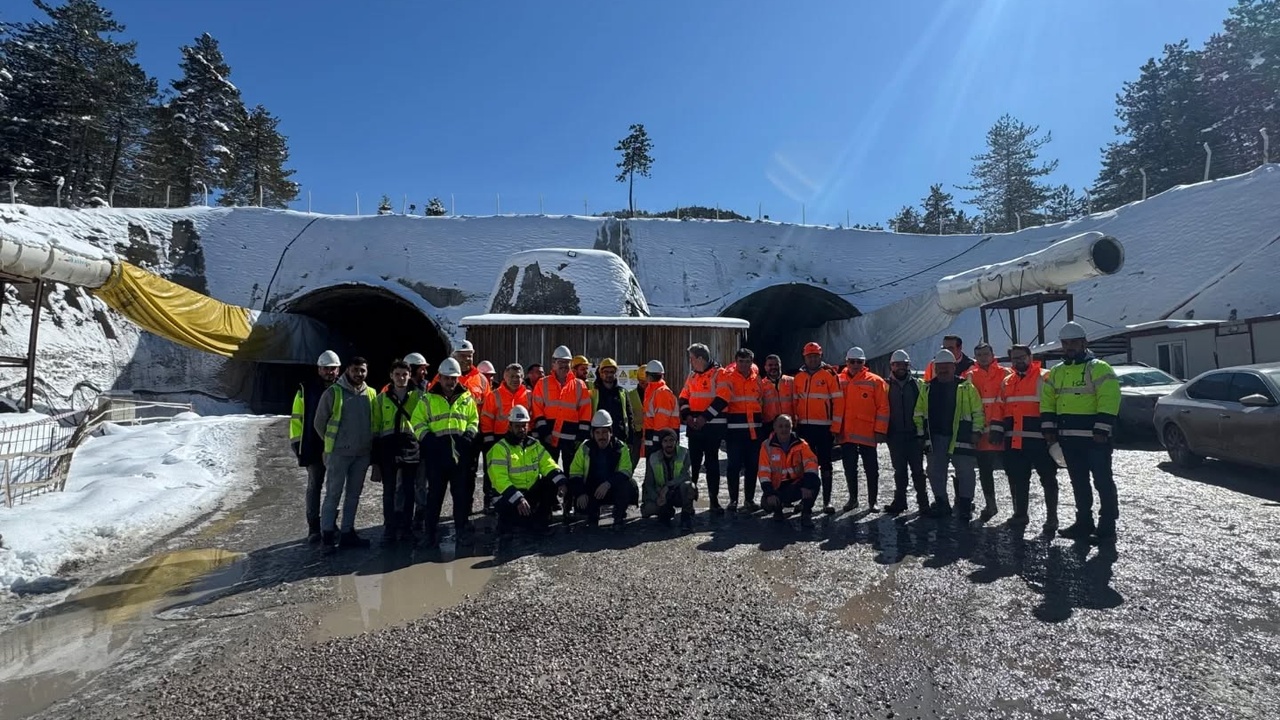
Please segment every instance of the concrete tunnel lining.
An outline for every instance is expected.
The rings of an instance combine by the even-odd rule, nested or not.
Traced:
[[[751,323],[747,336],[747,344],[756,354],[759,364],[767,354],[778,354],[783,360],[784,368],[791,368],[800,362],[803,343],[810,339],[807,335],[827,322],[852,318],[862,314],[855,306],[829,290],[805,283],[790,283],[770,286],[749,294],[732,303],[721,312],[720,316],[744,319]],[[733,358],[716,358],[726,365]],[[829,354],[828,361],[834,362],[841,359]]]
[[[389,289],[363,284],[342,284],[315,290],[281,305],[277,311],[302,314],[325,323],[335,333],[328,346],[339,354],[345,364],[353,356],[362,356],[369,362],[370,385],[380,387],[388,380],[391,363],[411,352],[422,353],[434,369],[451,351],[448,339],[433,320],[412,303]],[[261,364],[256,369],[253,404],[255,411],[287,412],[298,383],[314,376],[314,366]]]

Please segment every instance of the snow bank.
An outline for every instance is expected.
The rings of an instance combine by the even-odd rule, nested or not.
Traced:
[[[498,277],[491,295],[489,309],[492,313],[546,314],[616,316],[645,316],[650,314],[645,297],[634,274],[620,256],[611,251],[561,248],[546,248],[520,252],[510,257]]]
[[[270,419],[226,416],[214,418],[194,417],[135,427],[105,425],[106,435],[90,439],[75,452],[65,491],[38,495],[12,508],[0,507],[0,529],[5,545],[0,551],[0,589],[11,589],[53,574],[68,561],[94,558],[111,552],[125,552],[175,530],[199,516],[217,509],[223,496],[233,488],[247,488],[253,481],[253,461],[258,428]]]

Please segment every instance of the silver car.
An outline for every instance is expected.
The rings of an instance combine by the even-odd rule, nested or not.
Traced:
[[[1116,428],[1113,434],[1117,442],[1124,442],[1141,437],[1152,437],[1156,430],[1153,421],[1156,402],[1162,397],[1178,389],[1184,382],[1159,369],[1140,363],[1115,363],[1111,364],[1120,384],[1121,402]]]
[[[1156,402],[1154,424],[1162,443],[1175,464],[1185,467],[1197,465],[1207,456],[1251,466],[1280,470],[1280,362],[1219,369],[1205,372]]]

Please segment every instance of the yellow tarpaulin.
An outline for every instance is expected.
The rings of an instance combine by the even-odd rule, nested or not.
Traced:
[[[125,262],[118,261],[110,278],[101,288],[91,291],[108,305],[144,329],[187,347],[228,357],[234,356],[253,331],[249,309],[224,303],[191,290]]]

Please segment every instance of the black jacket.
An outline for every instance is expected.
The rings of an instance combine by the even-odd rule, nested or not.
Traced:
[[[323,464],[323,454],[324,444],[323,437],[316,432],[313,426],[315,414],[320,398],[327,386],[318,380],[310,380],[299,385],[298,391],[303,397],[303,421],[301,440],[295,448],[300,466],[304,467],[317,464]]]

